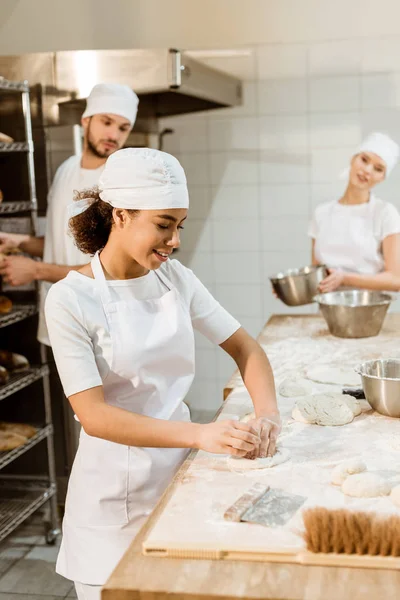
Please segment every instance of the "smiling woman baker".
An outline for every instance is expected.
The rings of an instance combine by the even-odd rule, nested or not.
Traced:
[[[82,426],[79,446],[69,481],[63,525],[63,537],[57,564],[57,572],[74,581],[79,599],[100,599],[100,590],[191,448],[239,456],[251,455],[263,457],[274,454],[280,423],[273,376],[267,357],[261,348],[217,302],[191,271],[175,260],[168,260],[173,249],[179,246],[179,234],[187,215],[189,202],[185,174],[178,161],[166,153],[148,149],[126,149],[117,152],[108,159],[99,183],[100,193],[94,190],[81,194],[81,199],[72,204],[70,225],[78,248],[94,257],[90,264],[70,274],[51,288],[46,304],[46,319],[57,366],[65,392]],[[257,418],[246,424],[235,421],[222,421],[203,425],[191,423],[184,400],[194,377],[194,328],[224,349],[237,363],[254,404]]]
[[[348,185],[341,199],[322,204],[317,207],[309,229],[309,235],[312,239],[312,256],[313,264],[326,264],[330,271],[328,276],[320,285],[320,292],[330,292],[342,286],[362,289],[395,291],[400,289],[400,215],[393,205],[380,199],[371,193],[372,188],[389,176],[399,157],[399,146],[385,134],[373,133],[362,144],[353,157],[350,164]]]

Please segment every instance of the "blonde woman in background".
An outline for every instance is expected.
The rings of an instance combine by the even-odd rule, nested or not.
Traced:
[[[317,206],[308,232],[312,240],[312,264],[326,264],[329,269],[329,275],[320,283],[320,291],[324,293],[333,291],[341,287],[346,287],[362,289],[396,291],[400,289],[400,214],[394,205],[379,198],[372,193],[372,189],[387,178],[398,161],[399,155],[399,146],[389,137],[381,133],[373,133],[362,143],[353,156],[350,163],[347,188],[341,198]]]

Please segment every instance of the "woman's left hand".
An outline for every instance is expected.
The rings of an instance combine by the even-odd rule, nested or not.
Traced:
[[[275,455],[277,440],[282,428],[280,416],[279,414],[272,414],[250,420],[247,424],[252,426],[258,433],[261,439],[261,442],[258,448],[254,451],[247,454],[245,458],[250,459],[271,457]]]
[[[339,269],[328,269],[329,275],[320,283],[319,288],[320,292],[323,293],[331,292],[337,289],[343,284],[345,275],[343,271]]]

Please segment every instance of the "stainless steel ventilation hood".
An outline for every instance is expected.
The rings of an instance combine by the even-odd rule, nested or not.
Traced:
[[[140,50],[89,50],[7,56],[0,57],[0,74],[10,79],[27,79],[31,86],[39,85],[41,92],[41,114],[44,125],[57,124],[77,123],[83,110],[85,100],[93,85],[102,82],[116,82],[129,85],[140,97],[137,130],[156,131],[155,121],[162,117],[239,105],[242,101],[242,86],[240,80],[232,76],[211,68],[175,49],[156,49]]]

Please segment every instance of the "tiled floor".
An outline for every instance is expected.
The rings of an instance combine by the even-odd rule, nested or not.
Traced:
[[[58,539],[55,546],[48,546],[45,541],[43,533],[43,524],[42,517],[38,514],[25,523],[0,544],[0,600],[60,600],[66,598],[76,598],[75,590],[72,583],[55,573],[55,565],[60,539]]]

